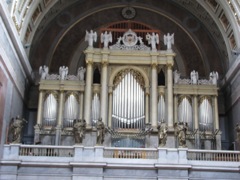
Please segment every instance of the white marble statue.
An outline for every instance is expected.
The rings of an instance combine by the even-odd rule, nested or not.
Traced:
[[[88,46],[91,47],[93,47],[93,42],[96,42],[97,40],[97,33],[95,32],[92,31],[94,30],[90,30],[90,32],[86,31],[85,40],[86,41],[88,42]]]
[[[151,44],[152,50],[156,50],[156,44],[159,44],[159,36],[156,32],[156,35],[153,31],[151,35],[148,33],[146,36],[147,41],[148,39],[148,44]]]
[[[77,77],[78,77],[80,81],[83,81],[84,79],[84,75],[86,71],[86,69],[82,67],[80,67],[79,66],[78,71]]]
[[[68,67],[63,66],[62,65],[59,69],[60,80],[65,80],[68,74]]]
[[[39,69],[39,73],[41,77],[41,79],[46,79],[46,77],[48,74],[49,70],[47,66],[45,64],[44,66],[40,66]]]
[[[218,76],[218,72],[214,72],[214,71],[210,73],[209,78],[210,82],[214,85],[217,85]]]
[[[167,50],[171,50],[172,48],[173,43],[174,45],[174,32],[171,36],[168,32],[167,35],[164,35],[164,45],[167,45]]]
[[[180,73],[176,70],[173,72],[174,84],[177,84],[179,82],[180,78]]]
[[[191,84],[198,84],[198,77],[199,79],[198,72],[194,70],[190,73],[191,80]]]
[[[108,48],[109,41],[110,42],[112,42],[112,34],[110,31],[109,34],[106,30],[105,33],[101,33],[101,43],[105,44],[104,45],[104,48]]]

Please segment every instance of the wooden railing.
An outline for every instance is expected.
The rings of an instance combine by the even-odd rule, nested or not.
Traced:
[[[133,148],[129,149],[125,148],[105,148],[103,153],[103,157],[106,158],[113,158],[130,159],[158,159],[158,153],[157,149],[152,149],[136,148],[137,149]]]
[[[240,162],[240,152],[228,151],[222,151],[204,150],[188,150],[187,153],[187,158],[188,160],[205,161],[227,161],[236,162]]]
[[[69,147],[53,146],[34,146],[36,145],[31,146],[27,145],[28,146],[21,145],[19,151],[19,156],[40,156],[63,157],[73,157],[74,155],[74,151],[73,147]]]

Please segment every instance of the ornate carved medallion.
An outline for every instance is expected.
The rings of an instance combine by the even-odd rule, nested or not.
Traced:
[[[122,40],[123,44],[128,47],[133,46],[137,44],[138,40],[137,34],[130,29],[128,31],[124,33]]]
[[[133,19],[134,18],[136,14],[136,10],[132,7],[126,7],[122,9],[122,16],[126,19]]]

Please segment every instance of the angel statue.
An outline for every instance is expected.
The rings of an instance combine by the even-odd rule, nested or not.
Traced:
[[[101,43],[104,43],[104,48],[108,48],[109,41],[110,42],[112,42],[112,34],[110,31],[109,34],[106,30],[105,33],[101,33]]]
[[[39,69],[39,74],[41,77],[41,79],[46,79],[46,77],[48,74],[49,70],[47,66],[45,64],[44,66],[40,66]]]
[[[194,70],[190,73],[191,80],[191,84],[197,84],[198,82],[198,77],[199,79],[198,72]]]
[[[159,36],[156,32],[156,35],[153,31],[151,36],[149,33],[146,35],[146,39],[148,40],[148,44],[151,44],[152,50],[156,50],[156,44],[159,44]]]
[[[219,76],[218,77],[218,72],[214,72],[214,71],[210,73],[209,78],[210,82],[214,85],[217,85],[217,81]]]
[[[88,45],[89,47],[93,47],[93,42],[96,42],[97,40],[97,33],[95,32],[92,31],[94,30],[90,30],[90,32],[86,31],[85,40],[86,41],[88,41]]]
[[[68,74],[68,67],[63,66],[62,65],[59,69],[60,80],[65,80]]]
[[[176,70],[173,72],[174,84],[177,84],[179,82],[180,78],[180,73]]]
[[[80,67],[79,66],[77,76],[81,82],[82,81],[84,80],[84,73],[86,72],[86,68]]]
[[[171,50],[172,48],[173,43],[174,45],[174,32],[171,36],[168,32],[167,35],[164,35],[164,45],[167,45],[167,50]]]

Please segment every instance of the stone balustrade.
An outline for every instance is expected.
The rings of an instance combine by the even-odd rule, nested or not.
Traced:
[[[10,144],[4,146],[4,152],[1,160],[0,179],[45,179],[51,177],[51,179],[64,179],[68,180],[77,179],[103,179],[107,178],[118,179],[155,179],[159,177],[158,179],[190,179],[196,177],[203,179],[208,179],[212,177],[216,179],[228,179],[230,175],[232,179],[239,179],[240,163],[240,151],[199,150],[183,148],[131,148],[109,147],[98,146],[92,147],[85,147],[80,145],[70,146],[35,145]],[[24,171],[26,175],[20,174]]]
[[[78,160],[83,159],[87,157],[88,160],[93,158],[110,159],[108,158],[127,159],[146,159],[144,160],[153,159],[158,160],[158,162],[167,162],[171,159],[171,162],[184,162],[186,163],[190,161],[219,161],[240,162],[240,151],[230,151],[208,150],[202,150],[182,148],[131,148],[109,147],[97,146],[93,147],[73,146],[63,146],[41,145],[28,145],[14,144],[4,145],[4,150],[3,159],[7,160],[16,159],[20,159],[26,156],[51,157],[71,157],[75,159],[78,158]]]

